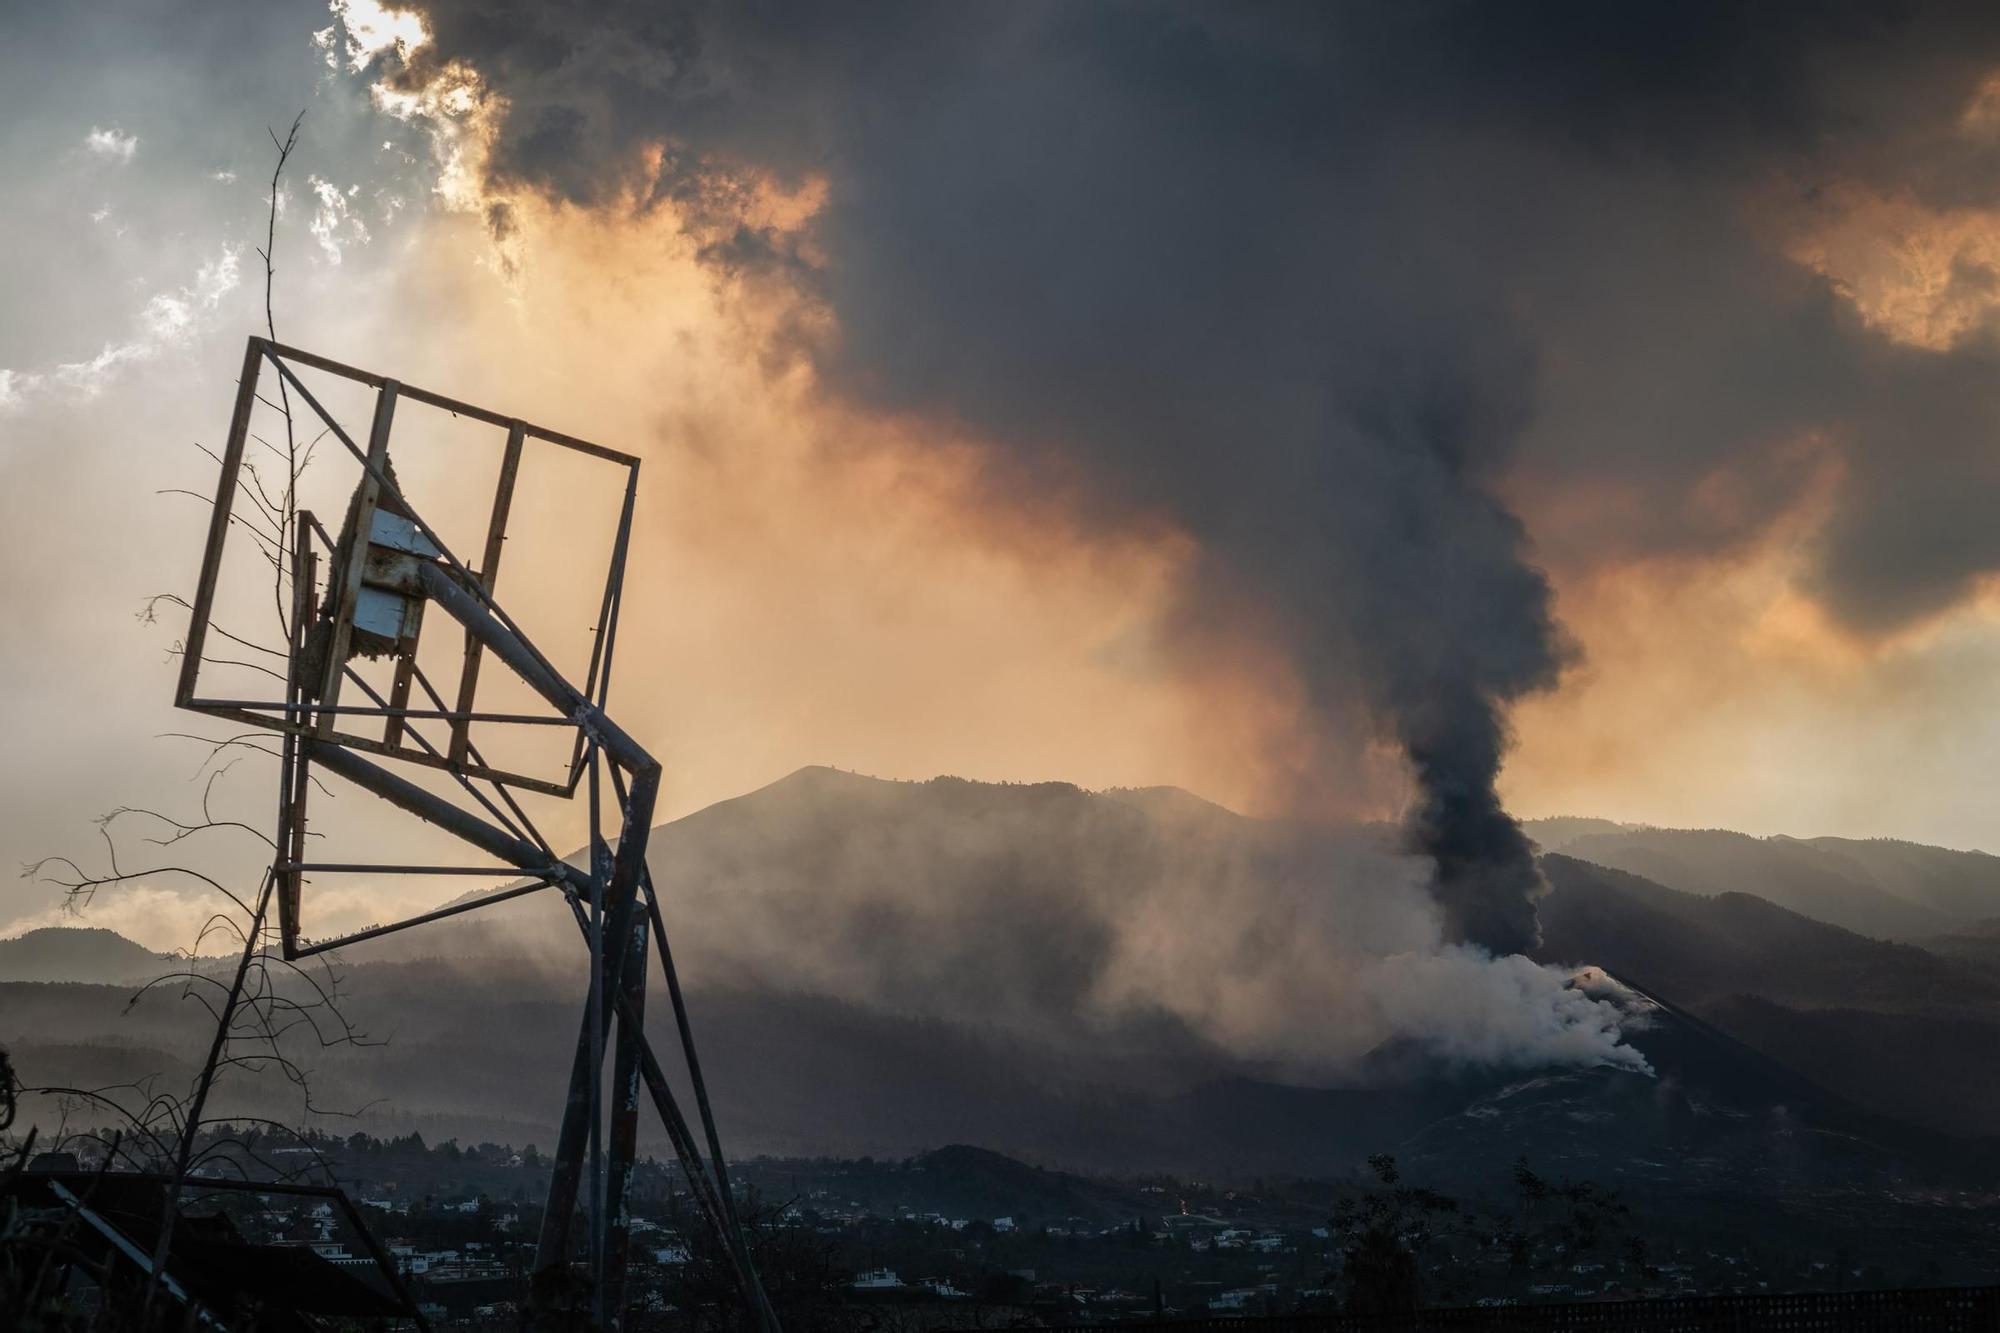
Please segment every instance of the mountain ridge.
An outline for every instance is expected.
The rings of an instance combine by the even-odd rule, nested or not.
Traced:
[[[66,926],[34,928],[14,937],[0,938],[0,979],[55,982],[76,981],[117,984],[140,983],[159,975],[162,970],[185,966],[186,960],[180,955],[154,952],[106,927]]]
[[[1198,1148],[1233,1170],[1324,1168],[1464,1108],[1465,1098],[1511,1085],[1508,1072],[1468,1072],[1427,1057],[1384,1083],[1314,1082],[1195,1021],[1202,1011],[1139,1003],[1107,1011],[1099,999],[1108,976],[1102,922],[1126,911],[1154,911],[1152,930],[1208,921],[1227,894],[1326,865],[1362,878],[1326,928],[1348,932],[1391,894],[1366,877],[1397,867],[1379,827],[1320,830],[1304,845],[1295,826],[1249,819],[1174,788],[1096,794],[1066,783],[987,784],[949,777],[913,784],[811,767],[661,826],[650,854],[715,1085],[749,1144],[766,1151],[912,1151],[971,1134],[994,1149],[1040,1157],[1164,1164]],[[1843,1102],[1924,1130],[1978,1136],[2000,1128],[2000,1086],[1946,1089],[1950,1070],[1924,1032],[1946,1023],[1974,1060],[2000,1050],[2000,967],[1867,936],[1734,889],[1699,895],[1562,853],[1546,853],[1543,962],[1600,964],[1803,1078],[1820,1104]],[[555,898],[543,894],[350,950],[343,966],[358,1017],[390,1047],[323,1056],[330,1082],[410,1120],[483,1122],[524,1112],[514,1088],[558,1085],[582,977],[573,926]],[[178,1065],[195,1047],[166,997],[154,996],[121,1019],[124,995],[51,997],[1,969],[0,1039],[25,1060],[108,1069],[113,1034]],[[1259,928],[1199,963],[1254,976],[1339,964],[1284,950],[1323,905],[1304,891],[1274,899]],[[1597,1074],[1552,1085],[1620,1105],[1675,1074],[1648,1085]],[[1705,1055],[1710,1080],[1769,1101],[1787,1094]],[[1840,1024],[1893,1037],[1896,1055],[1840,1050]],[[1183,989],[1212,984],[1210,972],[1180,970],[1167,979]],[[1259,1003],[1300,1004],[1299,992],[1245,992]],[[1184,880],[1184,893],[1157,898],[1162,875]]]
[[[1523,828],[1549,851],[1641,876],[1667,887],[1707,896],[1746,890],[1790,909],[1878,938],[1913,940],[1944,935],[2000,913],[2000,857],[1891,839],[1757,837],[1724,829],[1682,829],[1578,819],[1526,820]]]

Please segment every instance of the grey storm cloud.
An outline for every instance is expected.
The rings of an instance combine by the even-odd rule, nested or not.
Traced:
[[[1809,583],[1834,616],[1860,632],[1888,631],[1949,604],[2000,560],[1986,511],[1996,487],[1989,426],[2000,397],[1987,342],[1940,353],[1894,347],[1745,216],[1751,191],[1839,177],[1892,186],[1942,204],[1984,199],[1992,153],[1945,132],[2000,59],[1999,14],[1970,7],[1838,4],[1231,6],[1120,5],[539,5],[492,0],[430,0],[432,40],[396,78],[421,82],[445,60],[467,60],[508,103],[491,166],[499,182],[593,204],[629,189],[642,145],[665,146],[651,191],[712,228],[732,225],[702,211],[744,169],[828,182],[809,240],[740,227],[710,235],[715,263],[782,269],[835,312],[839,335],[814,347],[829,386],[861,404],[963,421],[996,446],[995,484],[1021,496],[1053,493],[1106,521],[1169,517],[1201,547],[1171,632],[1192,652],[1258,624],[1301,661],[1325,751],[1380,733],[1402,745],[1418,784],[1411,838],[1432,859],[1449,935],[1505,952],[1533,945],[1539,879],[1528,844],[1495,795],[1510,702],[1554,683],[1570,655],[1524,526],[1496,497],[1502,477],[1548,488],[1611,486],[1642,497],[1617,521],[1553,537],[1546,559],[1587,561],[1722,547],[1751,537],[1795,498],[1801,478],[1782,444],[1812,432],[1842,452],[1848,471]],[[1717,514],[1698,488],[1726,470],[1739,500]]]

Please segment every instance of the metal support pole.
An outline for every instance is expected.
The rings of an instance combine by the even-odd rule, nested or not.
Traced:
[[[600,1042],[612,1011],[607,1004],[594,1022],[587,1013],[577,1044],[536,1259],[537,1273],[561,1265],[567,1257],[567,1232],[575,1206],[589,1135],[593,1075],[598,1071],[592,1060],[593,1031]],[[657,763],[634,774],[606,894],[607,938],[620,942],[630,936],[660,774]],[[604,953],[601,983],[605,997],[620,995],[626,950],[616,947]]]
[[[638,1045],[642,1035],[648,966],[648,923],[645,916],[636,918],[626,944],[627,952],[617,1015],[617,1040],[614,1059],[613,1098],[604,1207],[608,1233],[602,1282],[610,1315],[607,1327],[623,1327],[626,1297],[625,1288],[630,1249],[630,1219],[629,1194],[636,1153],[638,1117],[642,1086]]]
[[[652,880],[649,872],[642,887],[673,1009],[690,1082],[711,1155],[725,1232],[723,1237],[737,1267],[747,1303],[751,1305],[765,1333],[778,1333],[779,1326],[748,1250],[748,1244],[736,1208],[725,1157],[708,1096],[684,998]]]
[[[684,998],[650,869],[643,876],[641,887],[673,1009],[685,1064],[713,1163],[723,1239],[734,1263],[742,1290],[765,1333],[778,1333],[779,1325],[748,1249],[748,1243],[736,1210],[725,1157],[710,1102]],[[615,768],[612,773],[613,786],[623,797],[623,785]]]
[[[602,755],[594,743],[589,751],[589,812],[592,876],[591,921],[591,985],[589,995],[590,1076],[588,1082],[589,1106],[588,1142],[589,1154],[589,1253],[594,1317],[599,1328],[607,1327],[605,1191],[603,1149],[603,1069],[605,1040],[611,1019],[606,1007],[604,903],[610,868],[609,848],[603,837],[600,782]]]
[[[706,1226],[718,1236],[727,1237],[722,1207],[691,1130],[647,1037],[634,1019],[633,1030],[640,1075],[667,1132],[688,1183],[690,1194]],[[737,1249],[725,1243],[725,1250],[741,1290],[753,1290],[754,1275],[745,1272]],[[568,900],[580,932],[588,932],[588,918],[577,898],[570,896]],[[625,1001],[620,995],[621,1020]],[[766,1327],[776,1330],[774,1319]]]

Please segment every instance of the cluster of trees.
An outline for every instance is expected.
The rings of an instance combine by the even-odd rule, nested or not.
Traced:
[[[404,1135],[379,1138],[359,1131],[339,1140],[329,1136],[327,1142],[340,1142],[351,1154],[374,1156],[420,1155],[432,1152],[449,1161],[466,1161],[491,1165],[513,1165],[517,1156],[522,1167],[539,1168],[545,1162],[537,1146],[531,1143],[517,1153],[509,1146],[486,1141],[470,1146],[461,1146],[455,1136],[432,1147],[419,1131]]]
[[[1368,1158],[1374,1186],[1337,1203],[1331,1223],[1343,1260],[1336,1284],[1349,1313],[1374,1315],[1408,1313],[1427,1303],[1454,1300],[1481,1260],[1502,1263],[1515,1274],[1532,1274],[1554,1264],[1592,1260],[1619,1264],[1648,1278],[1656,1278],[1644,1239],[1632,1228],[1630,1208],[1615,1194],[1591,1182],[1552,1182],[1534,1172],[1523,1157],[1512,1168],[1513,1209],[1501,1213],[1483,1212],[1442,1193],[1405,1181],[1393,1156],[1379,1154]]]

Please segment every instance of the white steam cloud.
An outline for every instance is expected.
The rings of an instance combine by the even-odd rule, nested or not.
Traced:
[[[1310,1082],[1366,1076],[1377,1048],[1414,1049],[1443,1064],[1503,1069],[1599,1065],[1646,1071],[1644,1056],[1621,1041],[1622,999],[1608,979],[1572,986],[1570,971],[1447,941],[1426,858],[1401,852],[1390,829],[1313,829],[1253,822],[1176,793],[1093,795],[1066,786],[998,787],[947,780],[908,785],[810,769],[774,787],[663,829],[651,853],[681,954],[697,980],[817,994],[915,1016],[944,1019],[1114,1056],[1170,1027],[1267,1073]]]

